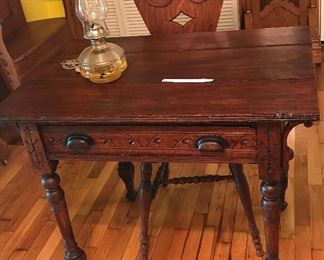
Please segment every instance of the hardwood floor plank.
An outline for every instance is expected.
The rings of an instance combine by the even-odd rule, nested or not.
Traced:
[[[197,259],[199,251],[202,236],[203,232],[203,228],[205,220],[205,214],[195,213],[193,217],[188,235],[184,249],[183,255],[183,259],[193,260]]]
[[[239,232],[235,231],[234,230],[233,235],[231,250],[231,259],[234,260],[238,260],[245,259],[245,255],[247,250],[248,234],[247,232]]]
[[[198,256],[198,260],[209,260],[212,258],[213,252],[213,245],[215,238],[215,228],[213,227],[207,227],[205,226],[203,230],[203,234],[202,236],[200,248]]]
[[[36,259],[42,249],[44,245],[55,228],[56,224],[55,222],[49,220],[49,221],[46,222],[38,234],[38,235],[33,242],[31,246],[28,250],[24,256],[23,260],[25,260]]]
[[[176,231],[175,229],[175,233],[172,240],[171,246],[168,253],[167,259],[173,260],[174,259],[182,259],[183,252],[184,246],[185,245],[188,234],[188,230],[177,229]]]
[[[311,185],[321,185],[323,184],[321,171],[320,158],[319,136],[319,132],[318,125],[317,123],[312,127],[307,129],[307,140],[308,138],[307,147],[307,157],[308,179],[308,183]]]
[[[24,250],[16,250],[12,252],[12,253],[8,259],[9,260],[19,260],[23,259],[25,254],[26,254],[26,251]]]
[[[107,226],[113,216],[114,213],[118,205],[117,202],[122,198],[124,189],[123,185],[120,181],[115,187],[114,191],[109,199],[105,208],[103,211],[101,216],[98,222],[95,226],[88,240],[86,247],[96,247],[97,244],[102,240],[104,235],[107,228]]]
[[[309,187],[310,199],[311,203],[310,207],[311,225],[311,245],[312,249],[315,249],[324,250],[324,211],[323,207],[318,206],[322,204],[323,204],[324,198],[324,190],[322,185],[310,185]]]
[[[294,195],[295,191],[295,158],[293,158],[289,163],[288,183],[288,187],[286,193],[286,202],[288,203],[288,207],[281,213],[280,236],[282,238],[293,238],[295,234],[295,199]],[[287,141],[288,146],[296,152],[295,148],[296,134],[296,129],[294,128],[290,133],[288,137],[288,143]]]
[[[7,241],[3,249],[1,250],[0,255],[0,259],[7,259],[15,249],[15,248],[20,242],[35,220],[40,213],[46,205],[46,201],[43,199],[38,199],[31,209],[28,213],[28,214],[13,233],[12,235]]]
[[[1,232],[0,235],[0,255],[7,243],[7,242],[12,236],[14,232],[10,231],[4,231],[6,232]]]
[[[324,259],[324,250],[314,250],[316,249],[312,250],[312,259],[315,260],[320,260]]]
[[[35,240],[39,235],[46,223],[50,219],[51,213],[51,212],[46,205],[38,215],[37,215],[35,220],[31,225],[28,231],[27,231],[22,239],[16,246],[18,249],[29,250]]]
[[[295,247],[295,260],[302,260],[311,259],[312,255],[311,244],[311,231],[309,226],[296,226],[296,230]]]
[[[140,230],[140,224],[138,219],[137,222],[136,221],[135,226],[127,245],[123,255],[122,258],[122,260],[135,260],[138,253],[139,244]]]
[[[286,192],[286,202],[288,203],[288,207],[282,212],[281,217],[280,228],[280,237],[285,238],[294,238],[295,232],[295,213],[294,208],[295,204],[294,197],[294,191],[295,187],[294,183],[295,179],[290,177],[288,179],[288,188]]]
[[[181,215],[182,207],[186,197],[188,196],[188,192],[178,189],[176,189],[172,191],[171,190],[167,206],[167,211],[163,219],[163,222],[157,222],[157,217],[156,217],[159,213],[158,208],[155,209],[152,219],[150,223],[153,229],[150,231],[151,237],[155,235],[156,237],[155,243],[150,243],[152,247],[151,257],[154,259],[156,258],[163,259],[167,259],[170,248],[175,245],[173,245],[173,240],[176,233],[176,224]],[[161,202],[160,205],[164,205]]]
[[[290,260],[294,260],[296,258],[295,253],[295,244],[294,240],[290,239],[282,238],[280,239],[280,243],[279,245],[283,250],[280,251],[280,259]]]
[[[106,162],[108,163],[97,162],[94,167],[90,172],[87,178],[91,178],[95,179],[95,183],[93,187],[89,192],[90,196],[86,196],[86,197],[78,211],[78,214],[83,215],[88,215],[92,209],[93,205],[96,201],[99,195],[102,191],[105,186],[105,185],[110,178],[112,174],[116,174],[115,170],[116,164],[116,162]],[[96,172],[95,175],[94,175],[94,171]],[[99,163],[99,167],[97,164]],[[96,178],[92,177],[96,176]]]
[[[123,226],[119,229],[119,233],[117,235],[118,239],[115,240],[112,245],[111,249],[109,253],[106,257],[106,259],[121,259],[123,255],[131,236],[134,230],[136,219],[125,219]]]
[[[107,256],[112,248],[114,243],[114,241],[118,239],[119,230],[109,229],[107,229],[102,238],[102,240],[98,241],[98,244],[97,244],[95,253],[93,257],[93,259],[107,259]]]
[[[219,232],[219,236],[215,251],[214,259],[228,259],[230,256],[231,242],[232,242],[234,226],[235,216],[235,212],[238,200],[238,197],[236,193],[236,189],[233,183],[228,183],[225,198],[221,227]]]
[[[310,205],[308,184],[307,167],[307,153],[305,143],[306,145],[307,141],[305,130],[301,125],[296,128],[296,145],[295,164],[294,169],[295,167],[295,177],[294,194],[295,224],[297,226],[310,226]]]

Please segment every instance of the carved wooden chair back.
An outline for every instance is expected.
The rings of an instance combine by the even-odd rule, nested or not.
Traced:
[[[150,33],[154,35],[159,34],[194,32],[215,31],[217,27],[223,3],[223,0],[134,0],[137,7]],[[75,0],[63,0],[68,21],[70,25],[71,32],[74,39],[83,39],[83,31],[82,26],[77,17],[75,11]]]
[[[83,29],[82,25],[77,16],[75,10],[75,4],[76,0],[63,0],[63,2],[65,10],[66,17],[70,27],[71,34],[73,39],[83,39]]]
[[[3,36],[5,37],[10,33],[16,30],[26,23],[26,20],[20,2],[20,0],[0,0],[0,24],[2,24],[4,29],[3,30]]]
[[[5,45],[4,39],[11,33],[17,30],[22,26],[26,24],[26,20],[21,5],[20,0],[0,0],[0,70],[2,78],[7,82],[9,82],[10,87],[14,89],[18,87],[20,84],[19,78],[16,71],[14,64],[7,49]]]
[[[6,84],[10,90],[15,89],[20,86],[22,81],[43,61],[55,52],[59,48],[63,41],[57,39],[65,35],[62,39],[66,39],[67,28],[65,18],[59,18],[33,22],[34,23],[27,23],[20,1],[21,0],[0,0],[0,73]]]
[[[191,32],[212,31],[216,30],[220,15],[223,3],[223,0],[135,0],[138,9],[151,34],[161,34],[178,33]]]

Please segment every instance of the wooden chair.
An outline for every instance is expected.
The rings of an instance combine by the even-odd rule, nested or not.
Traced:
[[[145,11],[140,11],[143,18],[151,34],[162,34],[192,32],[215,31],[217,27],[218,22],[222,7],[223,0],[163,0],[151,0],[135,1],[136,4],[139,10],[147,10]],[[75,0],[63,0],[64,2],[67,19],[69,23],[72,36],[75,39],[83,39],[83,28],[75,12]],[[173,10],[169,14],[168,10]]]
[[[0,87],[1,97],[4,98],[12,91],[18,88],[24,80],[27,77],[43,62],[57,52],[69,35],[67,23],[65,18],[51,19],[27,23],[21,5],[20,0],[0,0],[0,83]],[[5,164],[8,158],[8,153],[6,141],[0,138],[0,160]]]
[[[174,33],[183,33],[212,31],[216,30],[222,7],[223,0],[135,0],[138,9],[152,35],[158,35]],[[253,213],[249,187],[244,174],[242,165],[238,164],[230,164],[231,176],[222,176],[212,175],[169,179],[169,162],[164,162],[159,168],[155,178],[151,189],[146,185],[151,183],[150,176],[151,164],[143,164],[145,169],[142,169],[141,195],[142,207],[141,221],[142,225],[141,240],[141,246],[142,256],[147,257],[148,231],[148,221],[150,204],[156,193],[160,185],[194,183],[218,181],[230,179],[234,180],[235,184],[246,214],[249,224],[251,236],[258,256],[264,255],[258,229],[256,225]],[[120,162],[118,168],[118,174],[125,184],[126,188],[126,198],[131,201],[136,200],[137,192],[134,186],[134,165],[130,162]],[[82,38],[83,33],[81,24],[76,17],[74,9],[75,0],[70,1],[65,1],[65,6],[68,20],[73,38],[78,39]]]
[[[216,30],[222,7],[223,0],[152,0],[134,0],[151,34],[156,35],[175,33],[183,33],[209,31],[214,31]],[[253,213],[249,187],[244,174],[242,165],[238,164],[230,164],[229,168],[232,176],[220,176],[214,175],[177,178],[169,179],[169,163],[166,162],[161,164],[154,180],[151,190],[147,189],[147,183],[151,182],[149,173],[151,170],[151,164],[142,164],[149,169],[142,169],[141,198],[143,208],[142,211],[142,220],[141,249],[143,257],[147,257],[148,231],[148,226],[149,210],[151,201],[154,197],[160,185],[194,183],[218,181],[230,178],[234,180],[238,193],[246,214],[249,224],[251,236],[258,256],[262,256],[264,254],[261,243],[258,229],[256,225]]]
[[[312,37],[313,55],[313,59],[314,63],[321,63],[321,46],[319,36],[319,17],[320,13],[319,6],[319,0],[273,0],[269,1],[253,0],[243,0],[244,24],[245,29],[249,30],[259,28],[277,27],[294,26],[305,26],[309,25]]]
[[[13,90],[20,86],[22,81],[29,75],[44,61],[57,52],[64,42],[68,34],[68,27],[65,18],[50,19],[28,23],[27,23],[19,0],[0,0],[0,70],[3,77],[8,85]]]

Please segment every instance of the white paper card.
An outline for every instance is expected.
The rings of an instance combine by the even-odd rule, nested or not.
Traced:
[[[211,79],[202,78],[198,79],[162,79],[162,82],[165,83],[209,83],[214,81],[214,79]]]

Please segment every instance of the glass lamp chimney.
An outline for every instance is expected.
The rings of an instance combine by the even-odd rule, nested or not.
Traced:
[[[90,40],[94,39],[98,39],[109,35],[109,31],[105,21],[108,14],[108,8],[106,0],[77,0],[76,5],[76,12],[79,19],[82,22],[84,30],[84,38]]]
[[[84,38],[90,40],[91,44],[92,45],[83,50],[78,59],[81,75],[86,78],[95,83],[106,83],[119,79],[127,67],[127,63],[124,50],[119,46],[115,44],[106,42],[106,37],[110,34],[106,22],[106,18],[108,14],[108,9],[106,0],[76,0],[76,12],[83,25],[84,33]]]

